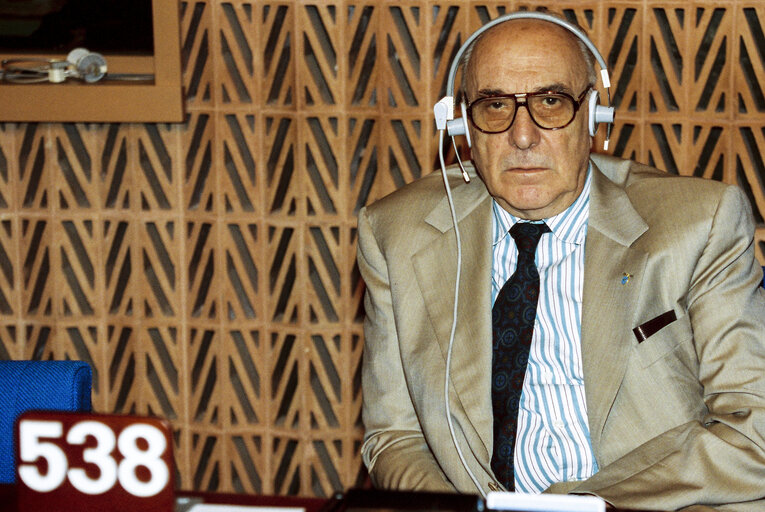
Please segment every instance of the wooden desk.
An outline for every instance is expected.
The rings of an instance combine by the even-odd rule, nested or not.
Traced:
[[[277,496],[268,496],[233,494],[206,493],[200,492],[178,492],[176,497],[183,497],[201,499],[203,503],[218,504],[252,506],[277,507],[299,507],[304,508],[306,512],[318,512],[327,500],[319,498]],[[15,485],[0,484],[0,512],[18,512],[17,507]]]
[[[242,494],[230,494],[195,492],[183,492],[181,491],[177,493],[177,497],[190,498],[201,498],[203,503],[269,507],[299,507],[303,508],[308,512],[318,512],[327,500],[321,498],[305,497],[283,496],[248,495]]]
[[[271,496],[193,492],[180,492],[176,496],[201,499],[203,503],[217,504],[274,507],[302,507],[308,512],[320,512],[321,508],[328,500],[320,498],[282,496]],[[0,512],[18,512],[16,501],[15,485],[0,484]],[[651,512],[621,509],[611,509],[607,512]]]

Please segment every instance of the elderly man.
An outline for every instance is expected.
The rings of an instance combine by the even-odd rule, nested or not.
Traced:
[[[707,180],[671,176],[640,164],[592,154],[585,98],[593,86],[592,60],[571,32],[547,20],[515,19],[493,26],[477,40],[464,69],[474,170],[480,178],[464,184],[454,172],[451,180],[462,241],[462,266],[456,334],[449,349],[457,258],[453,227],[439,174],[428,175],[360,211],[358,263],[367,286],[363,380],[365,440],[361,453],[377,487],[483,493],[504,488],[521,492],[584,493],[598,495],[616,506],[651,509],[677,509],[696,504],[712,505],[750,502],[765,496],[765,297],[759,286],[763,274],[754,257],[752,216],[745,197],[738,188]],[[514,280],[517,267],[522,291],[511,297],[504,283]],[[448,356],[451,360],[448,419],[444,381]],[[729,510],[765,510],[765,501]],[[514,399],[505,394],[514,386],[522,396]],[[522,302],[532,316],[512,309]]]

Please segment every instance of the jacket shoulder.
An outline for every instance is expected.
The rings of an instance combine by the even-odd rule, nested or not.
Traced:
[[[400,188],[363,208],[359,215],[366,215],[374,228],[382,223],[402,227],[409,227],[425,219],[441,202],[446,200],[446,193],[442,174],[438,169]],[[484,189],[483,183],[476,176],[468,185],[463,181],[459,167],[452,166],[447,169],[447,175],[452,193],[455,197],[462,195],[469,190],[477,187]],[[470,163],[464,165],[471,168]]]
[[[593,155],[592,161],[606,177],[624,190],[635,209],[649,226],[654,227],[664,224],[669,225],[680,222],[687,226],[698,224],[709,224],[722,203],[744,212],[750,208],[743,191],[737,186],[710,179],[700,177],[675,175],[637,162],[601,155]]]
[[[658,195],[668,198],[674,194],[679,193],[684,196],[689,194],[700,193],[704,195],[721,196],[731,185],[705,178],[672,174],[654,167],[636,162],[615,157],[609,155],[591,154],[592,161],[609,180],[624,188],[629,192],[635,193],[644,188],[650,189],[654,187],[660,187],[662,192]]]

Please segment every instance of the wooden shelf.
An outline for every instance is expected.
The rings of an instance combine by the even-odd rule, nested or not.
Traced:
[[[155,52],[153,57],[105,56],[110,73],[154,74],[154,81],[116,81],[104,80],[94,83],[79,82],[75,78],[59,84],[18,84],[0,81],[0,122],[183,122],[183,98],[180,53],[179,20],[179,6],[177,0],[152,0],[153,31]],[[32,58],[63,59],[63,55],[24,55]],[[0,54],[0,59],[18,58],[20,55]]]

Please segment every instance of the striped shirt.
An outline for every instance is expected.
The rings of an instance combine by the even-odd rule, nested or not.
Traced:
[[[583,191],[569,208],[557,215],[545,220],[551,232],[542,235],[536,254],[536,262],[540,277],[540,293],[532,341],[520,404],[515,451],[515,488],[517,492],[540,493],[555,482],[584,480],[598,471],[590,440],[583,376],[581,349],[581,323],[585,238],[587,228],[591,174],[589,169]],[[494,202],[493,209],[494,240],[493,244],[492,305],[502,286],[514,273],[517,262],[517,249],[509,230],[518,220]]]

